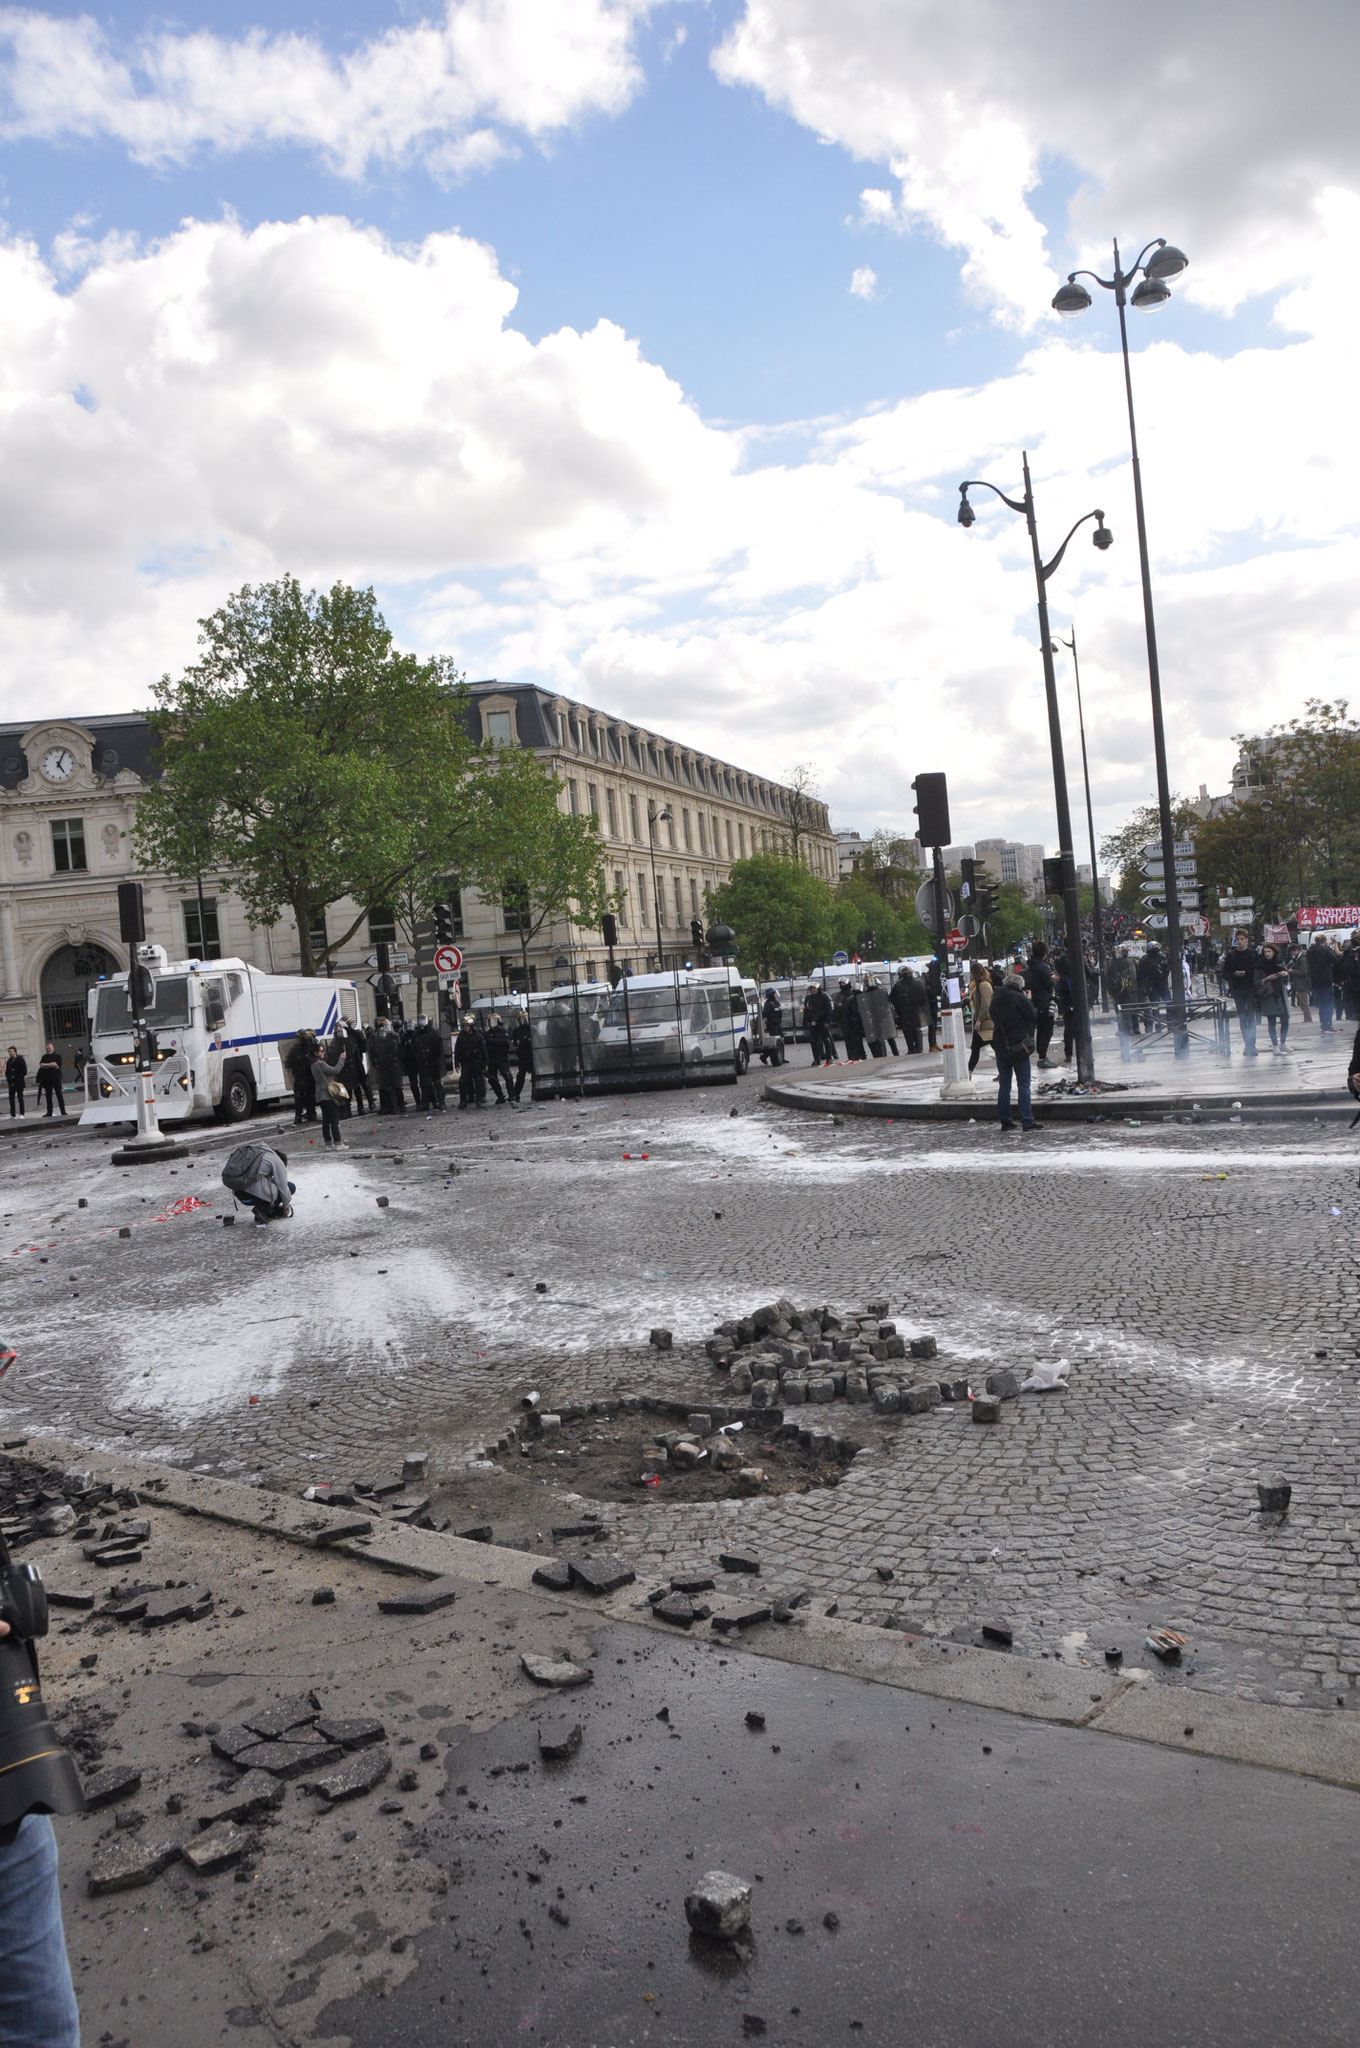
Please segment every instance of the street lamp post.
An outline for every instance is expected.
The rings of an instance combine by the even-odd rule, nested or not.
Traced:
[[[1171,1011],[1177,1056],[1188,1056],[1189,1044],[1184,1008],[1184,983],[1179,898],[1175,867],[1175,831],[1172,817],[1160,677],[1126,321],[1126,304],[1147,312],[1167,303],[1171,295],[1167,281],[1185,271],[1189,261],[1182,251],[1161,238],[1147,244],[1128,271],[1121,268],[1118,241],[1113,242],[1114,276],[1108,279],[1086,270],[1072,272],[1051,301],[1059,315],[1076,316],[1092,306],[1091,294],[1076,280],[1085,276],[1114,293],[1117,306],[1127,406],[1151,700],[1161,845],[1166,886],[1168,943],[1171,983]]]
[[[649,849],[653,895],[653,906],[657,946],[657,971],[664,971],[664,955],[662,941],[661,912],[656,865],[656,835],[658,823],[672,820],[673,813],[668,803],[659,813],[653,800],[649,799],[647,809],[649,829]]]
[[[1090,851],[1093,897],[1093,936],[1096,953],[1102,1011],[1108,1012],[1109,1002],[1103,932],[1102,911],[1089,768],[1075,631],[1073,626],[1071,638],[1059,642],[1070,650],[1073,661]]]
[[[1053,557],[1045,564],[1039,545],[1034,499],[1027,453],[1023,454],[1024,498],[1017,501],[986,480],[971,480],[961,484],[958,523],[968,529],[976,517],[967,495],[971,488],[986,488],[1026,519],[1036,580],[1039,625],[1055,790],[1069,973],[1076,1024],[1077,1078],[1082,1083],[1095,1079],[1090,1019],[1073,848],[1073,835],[1047,603],[1047,582],[1061,562],[1072,537],[1087,520],[1094,520],[1093,545],[1103,551],[1113,543],[1101,509],[1089,512],[1076,521]]]

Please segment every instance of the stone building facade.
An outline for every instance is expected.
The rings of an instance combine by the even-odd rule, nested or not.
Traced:
[[[297,971],[299,954],[292,923],[253,927],[226,873],[188,879],[138,871],[131,847],[138,795],[153,772],[151,734],[141,716],[126,714],[79,719],[47,718],[0,730],[0,1045],[19,1045],[32,1067],[49,1038],[73,1061],[88,1049],[85,994],[91,982],[128,964],[118,936],[117,883],[135,876],[144,884],[148,939],[164,946],[169,958],[238,956],[271,972]],[[487,681],[470,685],[468,717],[474,739],[531,748],[562,778],[562,808],[596,816],[608,878],[622,900],[615,961],[637,973],[692,957],[690,925],[735,860],[759,851],[793,847],[812,870],[834,885],[837,855],[824,804],[636,724],[535,686]],[[458,905],[465,997],[498,993],[523,982],[525,965],[513,909],[467,890]],[[576,973],[582,981],[604,976],[609,962],[600,932],[561,925],[536,937],[528,949],[528,985],[543,989]],[[331,962],[331,974],[359,980],[365,1015],[370,1013],[366,957],[379,938],[402,943],[403,933],[374,913]],[[348,929],[357,908],[338,902],[327,915],[332,934]],[[407,998],[432,997],[412,986]]]

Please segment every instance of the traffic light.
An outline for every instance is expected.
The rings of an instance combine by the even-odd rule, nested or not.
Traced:
[[[117,890],[120,936],[124,941],[135,944],[145,940],[145,922],[142,884],[134,881],[126,881],[118,884]]]
[[[975,858],[965,857],[961,859],[961,900],[968,910],[975,913],[976,877],[977,864]]]
[[[617,920],[613,913],[605,912],[602,918],[601,930],[604,941],[607,947],[611,949],[618,944],[618,931]]]
[[[1061,856],[1043,858],[1043,885],[1045,893],[1050,896],[1061,895],[1064,889],[1064,864]]]
[[[942,771],[919,774],[911,783],[918,800],[913,807],[918,819],[917,837],[924,846],[941,847],[947,845],[951,838],[946,776]]]
[[[696,917],[690,921],[690,931],[692,944],[696,952],[702,952],[705,947],[704,932],[702,921]]]
[[[432,912],[436,944],[452,944],[456,935],[453,908],[447,901],[433,904]]]
[[[984,925],[995,914],[997,906],[996,891],[992,886],[981,886],[976,892],[974,914]]]

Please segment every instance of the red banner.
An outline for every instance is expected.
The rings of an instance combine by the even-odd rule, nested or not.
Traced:
[[[1322,928],[1360,926],[1360,906],[1301,908],[1297,914],[1298,924],[1302,927]]]

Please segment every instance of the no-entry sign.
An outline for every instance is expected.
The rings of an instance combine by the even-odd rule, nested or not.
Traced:
[[[436,947],[434,954],[434,965],[437,974],[456,974],[462,967],[462,955],[459,947],[449,944],[442,944]]]

